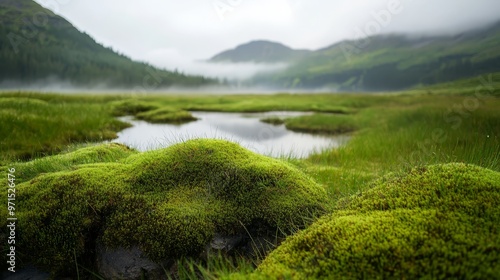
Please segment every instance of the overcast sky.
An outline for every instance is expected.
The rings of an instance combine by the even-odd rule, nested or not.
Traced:
[[[158,66],[169,68],[179,67],[189,69],[196,66],[189,63],[195,60],[207,59],[219,52],[256,39],[262,39],[280,42],[294,48],[318,49],[347,38],[354,38],[368,34],[399,32],[412,33],[454,33],[500,20],[500,0],[494,0],[141,0],[35,0],[40,4],[51,9],[68,20],[80,30],[90,34],[96,41],[138,60],[146,61]]]

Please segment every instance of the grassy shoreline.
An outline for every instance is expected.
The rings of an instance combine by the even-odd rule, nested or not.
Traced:
[[[7,124],[2,127],[0,170],[5,169],[6,165],[19,167],[20,174],[29,179],[44,173],[63,172],[88,168],[85,164],[99,164],[129,161],[140,156],[134,151],[123,150],[118,147],[100,152],[99,146],[90,154],[79,148],[73,153],[81,153],[78,161],[74,161],[63,154],[52,157],[45,156],[59,153],[75,142],[97,142],[110,138],[127,124],[116,121],[116,116],[131,115],[152,122],[176,122],[190,119],[189,110],[236,112],[277,111],[312,111],[316,114],[268,121],[286,125],[288,129],[320,133],[336,133],[353,132],[353,137],[346,145],[336,149],[320,151],[303,160],[293,159],[281,159],[319,183],[324,188],[333,214],[337,203],[371,189],[376,181],[393,174],[413,174],[417,170],[427,170],[427,166],[437,166],[435,170],[470,170],[465,167],[470,164],[496,172],[500,172],[500,91],[496,88],[483,88],[480,92],[458,87],[445,89],[434,87],[431,94],[425,89],[400,93],[376,94],[305,94],[301,95],[281,94],[270,96],[249,95],[219,96],[187,96],[67,95],[24,93],[0,93],[0,122]],[[209,277],[243,278],[253,271],[253,265],[244,261],[235,266],[224,259],[218,268],[209,268],[195,260],[180,264],[190,266],[192,271],[183,271],[185,278],[202,274]],[[386,219],[393,219],[392,213],[370,217],[381,223]],[[402,210],[393,212],[398,217],[415,218]],[[338,223],[324,218],[319,226]],[[278,259],[291,252],[284,253],[285,247],[275,254]],[[343,219],[341,215],[332,214],[333,219]],[[466,165],[442,165],[459,162]],[[37,159],[23,163],[18,160]],[[232,274],[243,271],[247,274]]]
[[[499,134],[500,120],[498,91],[484,91],[478,96],[464,93],[460,88],[452,88],[442,94],[430,95],[423,91],[415,92],[379,94],[304,94],[300,95],[282,94],[271,96],[254,95],[194,96],[169,96],[152,95],[144,96],[112,95],[68,95],[25,93],[0,93],[0,104],[10,105],[2,114],[0,120],[8,125],[2,127],[2,164],[15,160],[17,155],[24,160],[57,153],[73,142],[100,141],[113,138],[116,132],[127,126],[116,120],[115,116],[130,115],[152,122],[157,117],[158,122],[177,122],[178,115],[189,120],[193,119],[187,111],[195,106],[199,109],[208,111],[218,106],[227,106],[226,111],[246,112],[273,105],[272,110],[314,111],[320,108],[342,107],[351,114],[316,114],[283,119],[288,129],[315,133],[333,133],[353,132],[354,137],[345,147],[316,153],[298,164],[320,182],[324,183],[333,194],[345,193],[342,189],[359,190],[358,182],[366,182],[368,178],[375,178],[390,172],[427,164],[455,162],[465,162],[500,171],[500,145]],[[6,117],[17,116],[25,125],[38,128],[31,138],[9,133],[14,127]],[[37,118],[39,114],[53,115],[61,118],[55,121],[48,118]],[[61,116],[58,108],[66,108],[72,113]],[[64,123],[80,122],[86,126],[64,125]],[[63,125],[63,129],[50,126]],[[18,100],[15,106],[8,104]],[[81,122],[82,116],[89,121]],[[26,129],[16,129],[26,133]],[[38,139],[34,145],[32,138]],[[47,137],[46,131],[52,132]],[[76,134],[80,137],[70,136]]]

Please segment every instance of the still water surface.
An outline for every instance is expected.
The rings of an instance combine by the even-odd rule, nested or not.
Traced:
[[[261,122],[260,119],[265,117],[276,116],[284,118],[294,116],[304,115],[310,113],[292,112],[242,113],[196,112],[192,115],[200,120],[181,125],[163,124],[154,124],[128,117],[120,117],[121,120],[131,123],[133,126],[118,133],[118,138],[113,141],[124,144],[142,151],[164,148],[173,144],[196,138],[212,138],[223,139],[238,143],[242,146],[258,153],[275,157],[290,156],[301,158],[306,157],[313,152],[332,147],[337,147],[345,143],[349,137],[344,135],[337,136],[314,135],[303,133],[299,133],[287,130],[284,125],[272,125]]]

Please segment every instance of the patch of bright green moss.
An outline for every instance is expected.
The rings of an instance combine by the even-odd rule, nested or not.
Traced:
[[[132,115],[139,119],[154,123],[183,123],[198,120],[188,112],[177,108],[162,106],[156,103],[152,102],[143,101],[135,99],[128,99],[126,100],[115,101],[111,103],[114,115],[119,116]]]
[[[163,107],[158,109],[144,112],[137,114],[136,118],[147,121],[153,123],[184,123],[197,120],[197,118],[193,117],[191,113],[189,112],[173,108]]]
[[[8,97],[3,97],[5,98],[0,98],[0,108],[5,109],[12,108],[19,109],[23,109],[23,107],[42,106],[48,106],[49,104],[45,101],[37,99],[24,98]]]
[[[121,144],[115,143],[111,143],[107,144],[90,146],[73,151],[52,156],[45,157],[26,162],[21,162],[9,165],[9,169],[13,167],[17,170],[16,173],[20,180],[24,181],[28,181],[40,174],[45,173],[71,170],[76,165],[107,162],[115,162],[127,157],[135,153],[135,151]]]
[[[315,133],[340,134],[354,131],[359,127],[354,120],[352,115],[326,114],[315,114],[313,115],[309,115],[292,118],[285,120],[286,128],[293,131]]]
[[[24,260],[57,272],[72,268],[69,263],[89,257],[95,248],[95,241],[99,240],[109,247],[139,245],[152,259],[166,259],[199,254],[210,241],[215,233],[246,233],[245,228],[250,229],[260,228],[290,232],[303,225],[305,218],[321,211],[326,199],[325,190],[299,171],[287,163],[256,154],[227,141],[199,139],[179,144],[160,150],[131,155],[115,162],[106,162],[77,165],[70,170],[41,174],[30,181],[18,184],[17,200],[19,223],[17,244],[26,254]],[[87,153],[92,154],[95,150],[74,152],[84,159]],[[117,147],[107,145],[103,149]],[[89,163],[83,160],[78,163]]]
[[[260,120],[262,122],[274,125],[280,125],[285,123],[285,120],[281,118],[277,117],[267,117],[269,118],[264,118]]]
[[[139,113],[157,109],[159,106],[156,104],[151,102],[136,100],[138,99],[127,99],[123,100],[111,102],[111,106],[113,110],[114,115],[119,116],[131,115],[135,115]]]
[[[500,275],[500,227],[500,173],[471,165],[459,164],[447,164],[415,169],[405,174],[394,175],[378,181],[372,189],[338,202],[334,213],[324,217],[305,230],[288,239],[265,259],[254,276],[269,277],[275,279],[292,278],[296,279],[381,278],[458,278],[491,279]]]
[[[0,142],[0,164],[18,160],[25,160],[53,154],[62,150],[69,144],[87,142],[100,142],[116,138],[116,132],[128,127],[127,124],[115,119],[109,112],[109,107],[97,102],[93,103],[83,100],[79,102],[66,102],[66,97],[61,96],[20,94],[21,93],[12,96],[0,94]],[[44,101],[40,99],[46,99],[51,101]]]

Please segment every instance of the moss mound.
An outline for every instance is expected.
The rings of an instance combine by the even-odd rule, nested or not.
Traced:
[[[154,110],[143,112],[136,115],[136,118],[147,121],[153,123],[172,123],[177,124],[189,122],[197,120],[197,118],[193,117],[191,113],[189,112],[174,108],[166,107],[162,107],[162,108]]]
[[[285,120],[285,124],[287,129],[294,131],[301,132],[315,133],[336,134],[340,134],[352,132],[358,129],[358,125],[356,120],[353,115],[327,114],[315,114],[313,115],[308,115],[291,118]]]
[[[245,229],[262,228],[275,231],[278,227],[284,231],[293,231],[297,225],[303,225],[303,217],[320,211],[326,199],[325,191],[303,174],[286,163],[250,152],[233,143],[219,140],[192,140],[166,149],[132,155],[114,162],[83,164],[64,171],[42,174],[28,182],[20,183],[17,188],[17,198],[19,224],[18,231],[18,245],[24,252],[24,260],[43,266],[55,272],[62,272],[76,258],[82,260],[91,258],[98,240],[108,247],[139,245],[151,258],[159,260],[199,254],[216,233],[243,233]]]
[[[114,115],[117,116],[133,115],[138,119],[147,121],[153,123],[168,123],[179,124],[197,120],[197,118],[193,117],[191,113],[174,107],[163,106],[157,103],[137,100],[138,99],[129,99],[125,100],[115,101],[110,103]]]
[[[21,109],[34,106],[47,106],[48,104],[47,102],[42,100],[36,99],[27,98],[11,97],[4,97],[0,99],[0,107],[7,109],[12,108]]]
[[[280,125],[285,124],[285,119],[283,119],[279,117],[274,117],[274,116],[272,117],[263,118],[259,121],[266,123],[274,125]]]
[[[462,164],[447,164],[415,169],[408,173],[390,176],[378,181],[372,189],[355,196],[339,201],[333,214],[324,217],[305,230],[287,240],[277,249],[269,255],[259,268],[258,276],[274,278],[294,278],[301,279],[312,278],[325,279],[348,278],[456,278],[493,279],[500,274],[500,173],[474,166]]]
[[[137,152],[121,144],[115,143],[108,143],[110,144],[88,146],[72,151],[51,156],[40,158],[27,162],[21,162],[9,165],[9,168],[15,167],[16,171],[16,176],[20,178],[24,181],[30,180],[40,174],[45,173],[71,170],[76,165],[110,162],[115,162],[125,158]],[[0,168],[0,169],[1,170],[5,170],[5,174],[7,171],[7,167]]]
[[[110,103],[113,110],[114,115],[118,116],[131,115],[135,115],[139,113],[157,109],[159,107],[157,104],[150,102],[142,101],[135,99],[127,99],[125,100],[115,101]]]

